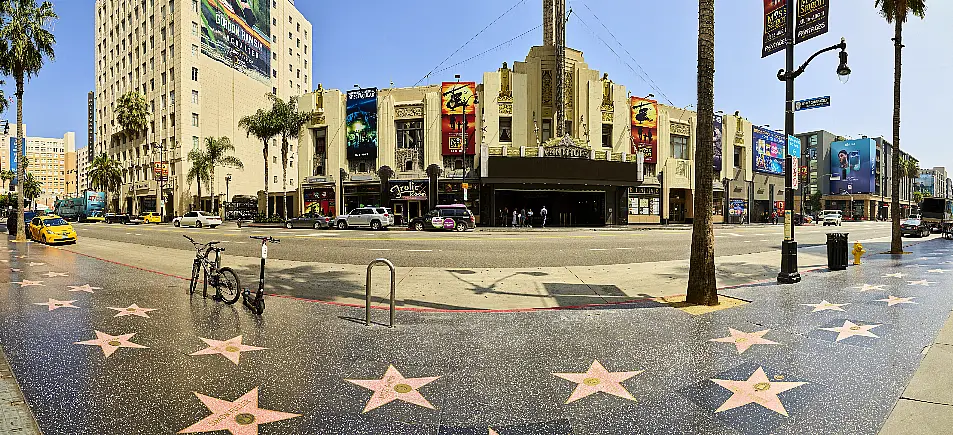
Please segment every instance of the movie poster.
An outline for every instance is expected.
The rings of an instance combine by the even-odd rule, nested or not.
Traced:
[[[752,154],[754,171],[763,173],[774,174],[784,174],[785,148],[785,139],[784,135],[769,129],[753,126],[752,129],[753,152]]]
[[[443,82],[442,87],[442,118],[441,122],[442,142],[442,155],[475,154],[476,130],[475,108],[476,96],[476,82]],[[465,126],[466,130],[466,149],[464,150],[462,133]]]
[[[658,101],[645,99],[637,97],[631,97],[630,103],[631,107],[632,139],[633,141],[631,153],[635,154],[639,152],[645,153],[644,163],[657,163],[658,141],[657,133],[658,131]]]
[[[723,117],[720,115],[714,115],[713,122],[713,170],[717,173],[721,173],[723,165],[722,161],[723,149]]]
[[[271,5],[269,0],[201,0],[201,53],[265,84],[271,82]]]
[[[347,92],[346,114],[346,146],[348,159],[376,159],[378,150],[377,123],[378,110],[377,105],[377,88],[368,88],[364,89],[352,90]]]

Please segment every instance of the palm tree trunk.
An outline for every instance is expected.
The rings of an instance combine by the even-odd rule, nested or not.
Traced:
[[[212,210],[210,211],[214,214],[218,214],[218,210],[216,206],[215,187],[214,165],[211,166],[210,173],[210,180],[209,185],[210,183],[209,191],[210,189],[211,206]]]
[[[17,160],[17,177],[18,183],[16,187],[17,193],[17,204],[18,222],[15,241],[20,242],[26,242],[25,231],[24,212],[24,186],[25,174],[23,148],[21,144],[24,136],[23,125],[23,108],[22,101],[24,90],[24,71],[16,71],[17,122],[17,138],[15,143]]]
[[[901,90],[902,52],[902,21],[895,16],[894,20],[895,28],[895,67],[894,90],[893,133],[893,174],[892,187],[894,194],[892,199],[891,212],[892,227],[891,238],[891,254],[903,254],[903,249],[900,228],[900,153]]]
[[[204,211],[203,201],[201,191],[201,180],[197,178],[197,182],[198,190],[197,188],[198,198],[198,209]]]
[[[282,218],[286,220],[288,216],[287,207],[287,177],[288,155],[288,143],[287,138],[282,138],[282,153],[281,157],[282,159]]]
[[[715,275],[713,221],[712,211],[713,195],[713,147],[707,140],[713,136],[714,73],[715,63],[714,14],[715,0],[699,0],[699,22],[697,79],[698,116],[696,128],[695,169],[694,213],[689,277],[686,302],[702,305],[718,305],[718,299]]]
[[[263,141],[264,149],[263,147],[264,165],[264,213],[265,217],[269,217],[269,204],[270,200],[269,195],[269,160],[268,141],[267,139]]]

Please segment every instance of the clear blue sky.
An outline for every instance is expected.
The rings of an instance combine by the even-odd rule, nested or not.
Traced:
[[[515,8],[438,69],[455,65],[513,38],[541,23],[541,0],[487,0],[457,3],[438,0],[399,2],[385,0],[338,1],[298,0],[296,5],[314,25],[314,83],[323,83],[326,88],[348,89],[355,84],[368,87],[411,86],[500,14],[517,4]],[[697,2],[690,0],[569,0],[573,13],[567,28],[568,45],[583,51],[590,67],[610,74],[612,80],[625,84],[635,95],[653,93],[666,102],[636,71],[640,69],[622,48],[632,55],[644,71],[675,105],[686,106],[695,102],[697,27]],[[831,95],[833,107],[797,113],[797,132],[825,129],[844,136],[891,136],[893,63],[892,29],[874,9],[874,0],[832,1],[830,33],[798,45],[798,63],[819,48],[837,43],[842,35],[847,38],[852,74],[849,84],[843,85],[835,77],[836,53],[817,58],[797,82],[797,98]],[[953,36],[948,24],[953,16],[953,1],[929,0],[926,20],[912,19],[905,28],[902,147],[920,159],[923,167],[944,166],[953,170],[953,147],[934,145],[945,133],[934,131],[949,122],[953,85],[947,75],[953,68],[953,57],[947,52]],[[760,1],[717,0],[716,5],[716,108],[729,113],[738,110],[753,123],[782,128],[784,87],[774,76],[784,63],[782,52],[761,60],[762,6]],[[86,95],[93,87],[93,0],[53,0],[61,19],[55,25],[57,59],[27,86],[24,109],[30,135],[60,137],[67,131],[76,131],[78,147],[86,143]],[[450,80],[458,73],[468,80],[481,81],[481,73],[524,58],[530,46],[541,44],[541,28],[486,54],[434,74],[423,84]],[[5,92],[11,96],[14,90],[8,77]],[[15,119],[14,109],[2,116]],[[621,55],[621,60],[599,38]],[[464,13],[451,13],[467,6]],[[622,43],[618,46],[609,31]]]

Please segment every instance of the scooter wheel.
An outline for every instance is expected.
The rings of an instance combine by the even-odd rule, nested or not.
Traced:
[[[265,307],[264,299],[263,298],[255,300],[254,303],[254,310],[255,314],[261,315],[264,311]]]

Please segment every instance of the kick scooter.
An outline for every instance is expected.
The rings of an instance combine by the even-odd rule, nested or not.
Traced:
[[[258,289],[253,296],[247,287],[242,292],[243,301],[244,305],[248,307],[254,314],[261,315],[265,309],[263,295],[265,276],[265,263],[268,253],[268,248],[267,243],[280,243],[280,240],[269,236],[252,236],[249,238],[261,241],[260,272]]]

